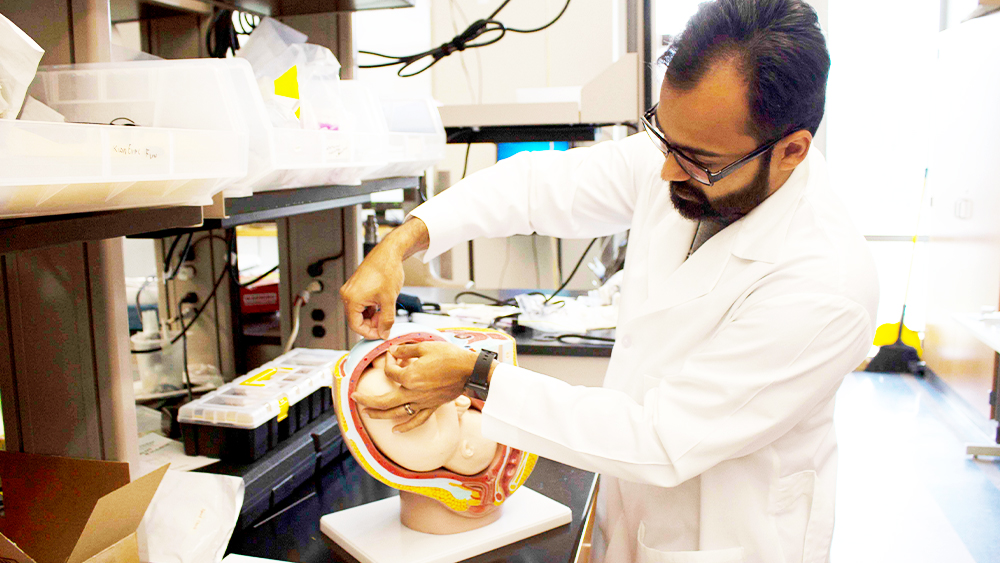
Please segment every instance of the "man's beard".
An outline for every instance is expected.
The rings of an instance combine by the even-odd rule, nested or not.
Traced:
[[[750,183],[738,190],[713,201],[708,198],[701,184],[692,180],[670,183],[670,195],[672,204],[682,217],[694,221],[706,220],[724,224],[729,224],[746,215],[766,199],[769,194],[770,151],[761,158],[761,168]],[[679,197],[682,193],[686,198]]]

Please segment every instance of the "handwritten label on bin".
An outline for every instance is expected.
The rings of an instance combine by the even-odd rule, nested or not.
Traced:
[[[170,172],[169,151],[170,141],[167,133],[160,131],[139,131],[131,127],[122,127],[108,133],[108,141],[106,148],[109,154],[109,164],[113,173],[118,174],[164,174]]]

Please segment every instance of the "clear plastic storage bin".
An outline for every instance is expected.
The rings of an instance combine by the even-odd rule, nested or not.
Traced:
[[[265,126],[265,137],[254,141],[267,143],[270,156],[265,165],[255,169],[245,178],[227,189],[226,194],[230,196],[247,195],[252,192],[325,185],[358,185],[367,174],[386,165],[387,127],[377,99],[367,88],[357,82],[344,80],[337,83],[333,90],[337,91],[344,110],[343,122],[337,130],[325,129],[299,129],[274,127],[268,120]]]
[[[0,217],[37,216],[139,207],[210,204],[213,196],[230,182],[246,174],[245,138],[234,131],[188,130],[158,128],[0,120]]]
[[[79,123],[124,123],[123,117],[141,128],[152,127],[231,132],[235,139],[227,144],[238,151],[243,172],[226,183],[225,187],[267,168],[273,157],[267,129],[269,125],[263,102],[249,64],[243,59],[182,59],[49,66],[40,68],[30,90],[32,95],[65,116],[67,121]]]
[[[382,149],[382,155],[389,163],[368,173],[364,179],[372,179],[420,175],[428,168],[444,159],[446,136],[438,108],[432,100],[427,98],[414,99],[382,99],[380,104],[388,129],[387,141]]]
[[[347,352],[307,349],[295,349],[204,396],[181,407],[178,415],[188,455],[204,455],[232,460],[252,461],[258,458],[332,407],[331,390],[335,365]]]

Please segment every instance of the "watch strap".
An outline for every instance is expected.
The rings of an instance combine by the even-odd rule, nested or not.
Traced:
[[[474,392],[479,399],[485,399],[489,390],[488,378],[493,361],[497,359],[497,353],[485,349],[480,351],[475,364],[471,375],[465,387]]]

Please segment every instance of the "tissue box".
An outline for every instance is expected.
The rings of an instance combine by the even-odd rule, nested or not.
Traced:
[[[136,530],[166,471],[165,466],[129,484],[128,463],[76,459],[28,454],[0,452],[0,477],[3,487],[5,517],[0,519],[0,561],[19,563],[139,563]]]

